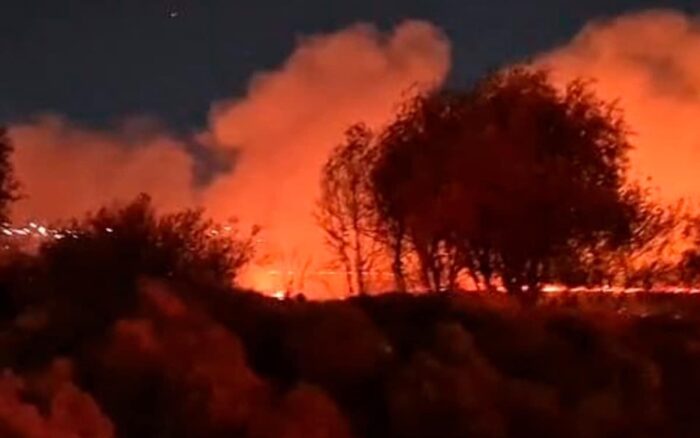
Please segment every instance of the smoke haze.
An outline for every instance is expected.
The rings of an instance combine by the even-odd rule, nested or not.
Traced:
[[[148,193],[156,199],[159,206],[165,210],[171,210],[195,204],[193,161],[181,142],[162,132],[140,129],[135,121],[111,132],[80,128],[57,116],[44,116],[29,122],[11,126],[9,133],[15,147],[13,161],[24,197],[13,208],[13,219],[20,221],[37,218],[52,221],[75,216],[113,201],[129,201],[142,192]]]
[[[197,139],[213,148],[240,151],[239,160],[231,171],[218,175],[209,187],[194,189],[193,157],[186,153],[184,145],[166,132],[121,129],[110,132],[82,129],[57,116],[48,116],[11,127],[10,135],[16,148],[14,163],[27,197],[15,206],[14,219],[39,218],[53,220],[81,214],[114,200],[130,200],[142,191],[151,194],[159,207],[167,210],[201,204],[216,219],[238,218],[244,226],[259,224],[265,231],[265,253],[285,262],[286,269],[299,269],[300,264],[310,263],[317,268],[325,261],[322,237],[312,217],[321,168],[329,152],[342,138],[346,128],[359,120],[375,127],[387,121],[407,90],[415,86],[438,86],[449,71],[449,43],[439,29],[425,22],[407,21],[386,34],[369,25],[359,24],[331,34],[302,38],[293,54],[276,70],[254,74],[244,97],[213,103],[209,126]]]
[[[245,223],[256,223],[262,226],[267,244],[264,250],[281,263],[280,269],[298,271],[306,265],[316,271],[327,263],[322,236],[312,217],[320,179],[320,171],[332,148],[343,139],[343,133],[351,124],[361,121],[371,126],[378,126],[388,121],[407,90],[413,86],[440,85],[449,68],[449,44],[439,30],[427,23],[412,21],[399,26],[390,34],[382,34],[370,25],[358,25],[334,34],[306,38],[279,70],[253,76],[247,97],[215,104],[210,115],[211,139],[219,147],[238,147],[241,151],[240,161],[233,173],[222,175],[205,193],[205,204],[214,216],[220,218],[236,215]]]
[[[209,185],[196,188],[194,174],[195,160],[182,141],[162,129],[134,129],[128,125],[107,132],[82,128],[58,116],[45,116],[9,128],[16,150],[14,161],[26,198],[16,205],[14,219],[40,218],[50,220],[78,215],[114,200],[130,200],[140,192],[149,192],[159,207],[166,210],[201,205],[217,220],[237,216],[244,226],[259,224],[264,228],[264,252],[277,262],[273,268],[281,272],[298,271],[308,264],[317,270],[327,261],[321,235],[312,217],[322,163],[350,124],[361,121],[375,128],[386,122],[406,92],[415,86],[438,86],[443,82],[450,68],[450,43],[437,27],[421,21],[405,21],[387,34],[363,23],[329,34],[305,37],[279,69],[253,74],[246,95],[212,103],[208,125],[195,139],[215,151],[239,151],[238,159],[231,170],[217,174]],[[658,10],[638,13],[589,23],[570,43],[535,58],[535,64],[551,68],[557,82],[579,77],[596,79],[594,87],[604,100],[617,100],[633,133],[632,173],[641,178],[649,177],[665,198],[686,197],[697,198],[700,188],[695,169],[700,157],[700,130],[695,128],[700,116],[700,24],[697,19],[678,12]],[[261,272],[250,272],[247,283],[269,290],[281,288],[280,278],[273,282]]]
[[[697,199],[700,194],[700,181],[697,177],[697,167],[700,162],[700,130],[697,125],[700,117],[700,22],[695,18],[677,12],[660,10],[643,12],[590,23],[567,45],[542,56],[536,62],[551,68],[558,80],[570,80],[578,77],[595,80],[594,87],[600,98],[617,101],[633,134],[632,141],[635,147],[631,154],[631,171],[641,179],[651,178],[651,185],[659,189],[661,196],[667,199],[682,197]]]

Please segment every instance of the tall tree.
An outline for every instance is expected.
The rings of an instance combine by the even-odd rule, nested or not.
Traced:
[[[521,68],[492,73],[468,91],[438,91],[420,95],[411,100],[379,138],[377,163],[372,174],[381,218],[384,222],[405,224],[409,240],[421,263],[429,287],[453,288],[456,271],[468,272],[477,284],[493,286],[498,280],[510,293],[537,292],[545,282],[561,280],[555,268],[560,260],[576,256],[575,248],[596,244],[619,245],[632,238],[632,226],[644,212],[640,207],[638,190],[627,186],[627,153],[631,147],[623,120],[615,106],[597,99],[584,81],[574,81],[561,90],[552,85],[546,72]]]
[[[336,260],[344,269],[349,293],[366,294],[368,287],[368,274],[374,266],[379,249],[377,242],[373,237],[376,221],[373,194],[368,173],[373,164],[374,151],[372,147],[373,134],[366,126],[359,124],[347,129],[345,141],[335,148],[322,170],[321,192],[316,215],[317,220],[325,234],[326,242],[335,254]]]

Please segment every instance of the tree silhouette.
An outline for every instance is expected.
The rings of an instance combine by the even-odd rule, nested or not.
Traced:
[[[686,286],[697,288],[700,283],[700,216],[696,213],[689,213],[687,219],[687,225],[683,230],[682,239],[678,239],[688,243],[687,247],[679,260],[675,270],[677,282]]]
[[[612,246],[606,241],[601,241],[594,245],[584,245],[574,252],[574,257],[561,258],[557,266],[557,274],[566,284],[578,286],[621,286],[627,288],[639,288],[649,291],[656,287],[684,282],[683,268],[674,261],[678,255],[679,243],[688,240],[693,228],[693,223],[683,202],[666,205],[652,201],[644,190],[638,190],[637,204],[638,208],[630,227],[631,233],[624,241]]]
[[[241,236],[234,224],[220,226],[203,218],[201,210],[190,210],[158,216],[148,195],[142,195],[130,203],[122,207],[105,208],[81,221],[76,221],[69,227],[77,238],[48,243],[42,249],[42,255],[59,264],[59,269],[70,268],[62,265],[78,259],[82,255],[91,255],[80,262],[98,263],[102,269],[115,269],[118,277],[129,282],[140,275],[167,278],[174,278],[185,281],[204,281],[216,284],[230,284],[234,281],[239,269],[250,260],[253,250],[252,239],[257,230],[250,236]],[[118,263],[111,264],[103,257],[114,257]]]
[[[374,265],[380,248],[374,238],[376,221],[373,192],[368,174],[373,164],[372,134],[366,126],[359,124],[347,129],[345,142],[336,147],[331,154],[322,171],[321,192],[316,215],[317,221],[324,232],[327,245],[332,249],[338,262],[343,266],[349,293],[366,294],[368,285],[368,274]]]
[[[61,238],[45,242],[31,265],[27,268],[17,293],[24,309],[33,309],[46,317],[46,325],[34,334],[36,344],[45,346],[40,351],[51,354],[57,351],[73,351],[83,343],[99,338],[116,319],[130,313],[138,306],[140,291],[143,280],[154,279],[178,285],[179,290],[183,292],[204,290],[229,291],[238,271],[253,255],[253,236],[242,235],[234,226],[230,228],[218,227],[203,218],[200,211],[191,211],[162,215],[156,214],[149,197],[143,195],[127,205],[103,209],[67,227]],[[42,357],[35,358],[32,350],[27,352],[32,361],[42,361]]]
[[[18,191],[19,185],[14,175],[14,171],[10,160],[13,150],[13,148],[5,128],[0,125],[0,220],[4,221],[8,221],[10,203],[18,199]]]
[[[538,292],[544,282],[562,280],[555,269],[561,260],[577,256],[576,248],[603,244],[611,247],[630,241],[633,225],[644,212],[639,205],[639,190],[627,185],[627,130],[616,107],[597,99],[584,81],[573,81],[561,91],[552,85],[546,72],[522,68],[492,73],[468,91],[437,91],[419,95],[407,103],[392,124],[379,135],[379,155],[372,175],[382,222],[404,224],[411,245],[419,260],[426,285],[433,289],[452,288],[460,272],[468,272],[476,284],[492,287],[497,280],[511,293]]]

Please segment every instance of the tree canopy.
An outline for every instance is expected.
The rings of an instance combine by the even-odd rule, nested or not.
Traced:
[[[633,237],[632,227],[642,213],[639,190],[630,184],[627,177],[628,131],[615,105],[599,100],[584,81],[573,81],[561,89],[554,86],[546,72],[520,68],[492,73],[470,89],[463,91],[441,90],[420,94],[406,103],[397,116],[377,137],[378,156],[371,174],[380,220],[385,223],[402,224],[419,260],[424,281],[432,289],[452,288],[459,274],[468,272],[477,286],[492,287],[498,280],[509,292],[536,291],[546,282],[559,281],[558,266],[565,260],[575,260],[582,247],[598,244],[619,245]]]

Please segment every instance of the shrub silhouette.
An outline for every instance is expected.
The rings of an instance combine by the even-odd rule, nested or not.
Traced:
[[[71,224],[61,239],[48,241],[41,246],[37,255],[32,258],[17,257],[6,269],[3,279],[15,291],[9,293],[10,307],[14,307],[20,318],[31,322],[32,328],[26,333],[41,347],[17,352],[21,360],[40,364],[54,354],[71,354],[85,342],[95,341],[104,335],[114,321],[133,311],[138,303],[138,283],[145,278],[168,279],[179,284],[182,290],[205,286],[209,289],[228,289],[237,272],[251,257],[253,248],[252,236],[240,236],[234,228],[228,234],[212,233],[213,225],[202,218],[201,212],[193,211],[157,216],[147,196],[142,196],[124,207],[106,208]]]

